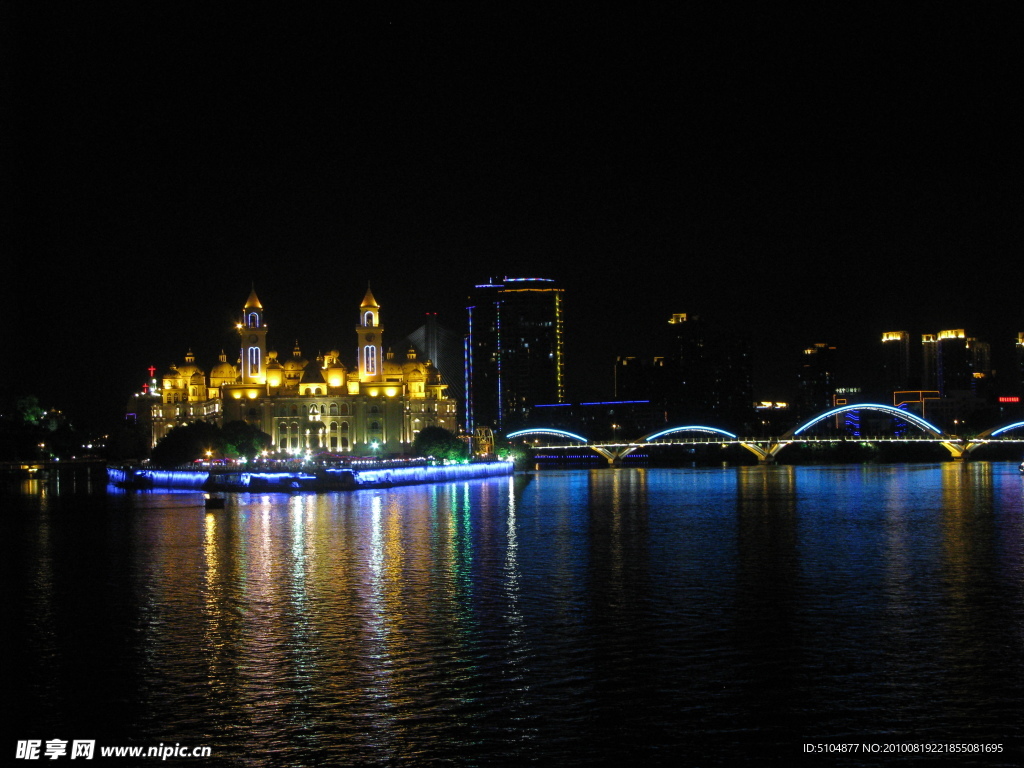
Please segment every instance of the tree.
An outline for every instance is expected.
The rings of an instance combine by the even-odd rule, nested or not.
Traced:
[[[467,447],[465,443],[457,438],[453,433],[441,427],[431,426],[423,429],[418,432],[412,444],[412,450],[415,455],[439,459],[458,460],[466,459],[467,453]]]
[[[223,440],[221,430],[211,423],[200,421],[172,428],[154,447],[151,458],[152,463],[162,466],[171,466],[188,463],[205,456],[208,451],[221,451]]]
[[[27,424],[39,425],[45,415],[45,410],[39,406],[38,399],[34,396],[30,395],[19,399],[16,404],[18,412],[23,422]]]
[[[500,460],[512,460],[517,467],[523,466],[530,456],[530,450],[521,443],[515,443],[503,438],[495,439],[494,453]]]
[[[271,443],[271,437],[252,424],[238,420],[226,423],[221,431],[222,441],[222,449],[225,455],[234,456],[243,456],[249,459],[256,459]]]

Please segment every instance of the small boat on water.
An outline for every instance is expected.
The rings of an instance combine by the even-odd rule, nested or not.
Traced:
[[[207,494],[204,499],[204,505],[206,510],[216,510],[225,508],[225,498],[222,496],[215,496]]]

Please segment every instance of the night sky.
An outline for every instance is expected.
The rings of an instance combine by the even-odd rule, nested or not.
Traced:
[[[1024,323],[1020,299],[1021,187],[1019,50],[1010,38],[1019,19],[988,6],[936,15],[935,8],[843,7],[807,15],[807,8],[660,14],[649,8],[613,16],[588,3],[527,12],[513,5],[457,4],[416,12],[383,2],[356,16],[336,10],[349,4],[279,5],[273,15],[247,5],[152,3],[4,4],[2,13],[4,253],[8,255],[2,358],[4,392],[31,392],[80,420],[116,418],[152,364],[162,371],[192,347],[208,371],[221,347],[237,356],[233,325],[253,284],[265,306],[273,347],[286,356],[297,337],[307,357],[335,348],[354,358],[357,307],[369,282],[381,306],[386,338],[396,343],[433,311],[448,328],[462,331],[469,286],[501,275],[553,277],[566,288],[571,400],[610,397],[614,356],[658,352],[653,336],[673,312],[695,312],[749,333],[758,353],[758,396],[786,398],[793,353],[818,340],[838,346],[851,384],[869,367],[882,330],[929,332],[962,327],[1006,350]]]

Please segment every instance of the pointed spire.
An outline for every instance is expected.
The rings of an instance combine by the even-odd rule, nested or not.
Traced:
[[[371,308],[380,309],[372,293],[369,282],[368,283],[367,291],[360,307],[362,309]]]
[[[257,296],[253,285],[248,299],[243,309],[257,309],[262,310],[263,308]]]

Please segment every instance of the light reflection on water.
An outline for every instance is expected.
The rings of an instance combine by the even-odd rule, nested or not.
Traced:
[[[983,765],[1019,764],[1024,680],[1024,632],[1022,479],[1011,464],[553,471],[509,478],[340,494],[255,494],[230,497],[226,510],[205,513],[199,494],[58,495],[25,491],[5,498],[5,538],[12,546],[9,611],[16,652],[14,738],[96,738],[101,744],[208,744],[221,765],[547,764],[580,765],[638,760],[651,764],[792,763],[805,743],[848,741],[1000,742],[1008,752],[975,758]]]

